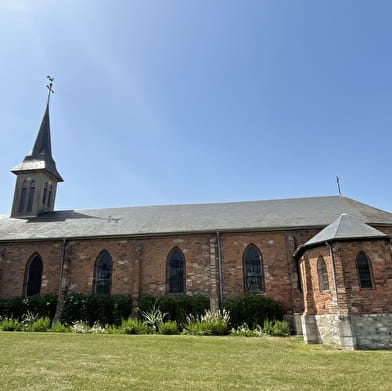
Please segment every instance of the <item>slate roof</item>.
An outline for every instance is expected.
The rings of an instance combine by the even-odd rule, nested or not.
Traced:
[[[57,170],[55,162],[52,156],[51,145],[50,119],[49,116],[49,104],[47,104],[46,108],[39,131],[32,150],[30,154],[26,155],[22,163],[19,164],[11,170],[13,173],[17,174],[24,171],[40,170],[45,169],[55,177],[60,182],[64,181]]]
[[[359,219],[343,213],[332,222],[304,244],[300,246],[296,251],[296,255],[305,249],[305,248],[314,246],[318,244],[324,243],[327,241],[363,239],[367,239],[388,238],[388,235],[370,226]]]
[[[323,197],[299,198],[257,201],[204,204],[146,206],[135,207],[85,210],[70,210],[50,212],[34,218],[24,219],[17,219],[6,216],[0,216],[0,241],[92,237],[154,235],[201,232],[254,230],[268,230],[313,227],[322,228],[328,225],[344,212],[355,217],[360,221],[373,225],[392,225],[392,214],[345,197],[337,196]]]

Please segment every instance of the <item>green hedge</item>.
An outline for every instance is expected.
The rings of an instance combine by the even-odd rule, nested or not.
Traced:
[[[72,294],[65,297],[64,301],[64,305],[61,317],[62,322],[69,325],[76,321],[80,320],[88,323],[91,325],[97,322],[103,325],[117,325],[121,324],[121,319],[126,319],[130,316],[132,308],[132,298],[129,296],[88,295],[78,294]],[[57,303],[57,296],[49,294],[20,297],[0,300],[0,318],[12,318],[21,322],[23,316],[29,312],[40,318],[49,318],[52,320],[55,314]]]
[[[53,318],[56,310],[57,300],[57,296],[52,294],[46,294],[42,295],[36,295],[25,297],[20,297],[5,299],[0,300],[0,318],[12,318],[19,321],[22,319],[23,315],[28,312],[33,313],[39,317],[43,318],[47,317],[51,319]]]
[[[142,295],[139,299],[139,313],[150,311],[155,304],[162,312],[168,314],[164,321],[175,321],[180,326],[186,323],[186,316],[191,315],[197,317],[203,314],[210,306],[209,298],[205,296],[201,295],[187,296],[189,295],[173,295],[156,297],[149,295]]]
[[[107,295],[94,295],[72,294],[65,297],[63,309],[61,317],[61,322],[65,324],[69,325],[77,321],[82,321],[87,323],[91,326],[96,322],[102,325],[120,325],[122,319],[126,319],[130,316],[132,309],[132,300],[131,296],[115,295],[111,296]]]
[[[284,315],[282,304],[274,299],[264,296],[253,294],[249,294],[225,300],[224,308],[230,312],[231,321],[230,322],[231,327],[238,327],[245,323],[252,329],[256,327],[256,325],[263,325],[265,321],[282,320]]]

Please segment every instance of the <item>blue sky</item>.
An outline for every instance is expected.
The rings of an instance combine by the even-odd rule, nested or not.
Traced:
[[[131,1],[87,0],[82,1],[4,0],[0,4],[1,151],[0,156],[0,213],[9,214],[16,177],[9,172],[32,148],[45,109],[47,73],[55,77],[51,114],[53,152],[59,172],[65,180],[58,188],[56,209],[79,209],[157,204],[216,202],[332,195],[337,194],[335,176],[340,175],[343,195],[392,212],[392,185],[390,180],[392,107],[392,1],[307,0],[232,1],[180,0]]]

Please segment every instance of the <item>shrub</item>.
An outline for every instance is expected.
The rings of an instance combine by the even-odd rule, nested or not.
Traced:
[[[104,325],[121,325],[121,318],[128,318],[132,309],[132,300],[131,296],[88,295],[78,294],[72,294],[65,297],[61,320],[63,324],[70,325],[78,321],[86,322],[91,327],[95,322]]]
[[[122,332],[126,334],[134,334],[132,335],[141,334],[147,334],[151,331],[148,325],[138,319],[130,318],[126,320],[123,320],[121,325],[119,329],[121,333]]]
[[[203,322],[199,320],[193,320],[195,321],[190,321],[183,330],[183,334],[200,336],[211,335],[211,331],[207,323]]]
[[[252,329],[259,325],[263,324],[265,320],[283,320],[283,309],[281,304],[277,301],[269,297],[253,294],[243,295],[235,298],[229,299],[225,302],[224,306],[230,313],[231,318],[230,325],[234,328],[240,327],[241,325],[245,323]]]
[[[132,297],[129,295],[113,295],[112,297],[111,295],[113,302],[113,324],[119,326],[121,323],[123,319],[127,319],[131,314],[132,310]]]
[[[0,329],[4,331],[21,331],[23,328],[22,324],[16,320],[12,318],[8,319],[3,319],[0,323]]]
[[[159,327],[159,333],[165,335],[172,335],[179,334],[179,329],[178,331],[177,323],[173,321],[168,321],[170,322],[165,322],[160,324]]]
[[[188,315],[195,317],[200,317],[210,306],[208,297],[201,295],[196,295],[192,296],[186,295],[172,295],[156,297],[149,295],[142,295],[139,299],[139,307],[140,313],[150,311],[154,305],[162,311],[162,313],[167,313],[167,320],[173,321],[177,322],[178,327],[182,328],[187,323],[186,319]]]
[[[185,328],[185,333],[195,335],[224,335],[228,334],[228,326],[230,319],[229,313],[225,310],[220,311],[218,310],[207,310],[204,315],[198,318],[195,318],[191,316],[188,317],[188,324]]]
[[[28,312],[34,313],[38,317],[48,317],[51,319],[53,319],[56,310],[57,302],[57,296],[52,294],[44,294],[42,295],[36,295],[25,297],[19,297],[8,299],[0,300],[0,316],[6,318],[13,318],[21,321],[23,316]]]
[[[57,322],[51,325],[53,326],[47,331],[54,332],[68,332],[71,330],[68,327],[59,322]]]
[[[249,329],[248,325],[245,323],[243,324],[237,328],[232,328],[230,331],[230,335],[236,336],[240,336],[251,337],[256,336],[256,334],[255,330]]]
[[[29,327],[29,331],[38,332],[45,332],[50,328],[50,324],[51,322],[50,318],[46,317],[47,318],[39,318],[32,323]]]
[[[265,334],[273,336],[288,336],[290,332],[290,330],[289,325],[287,321],[275,321],[271,322],[266,320],[263,325],[263,330]]]

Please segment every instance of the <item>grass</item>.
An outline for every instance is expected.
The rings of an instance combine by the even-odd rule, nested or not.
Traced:
[[[392,390],[392,351],[347,351],[320,345],[306,345],[297,337],[284,338],[208,337],[151,335],[90,335],[46,333],[0,332],[0,390],[152,390],[156,391],[165,390],[308,390]]]

